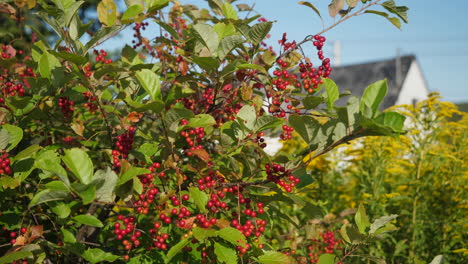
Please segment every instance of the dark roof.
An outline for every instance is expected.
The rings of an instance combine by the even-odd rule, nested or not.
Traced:
[[[352,95],[358,96],[362,96],[365,88],[369,85],[375,82],[386,78],[388,83],[388,92],[380,108],[385,109],[395,104],[406,76],[412,63],[415,59],[415,55],[399,56],[400,64],[400,83],[397,85],[397,58],[367,63],[336,67],[333,68],[330,78],[336,82],[341,92],[350,91]],[[343,106],[347,101],[346,97],[338,100],[337,105]]]

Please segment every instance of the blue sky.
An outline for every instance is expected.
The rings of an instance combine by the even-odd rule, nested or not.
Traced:
[[[382,17],[370,14],[354,17],[324,34],[330,44],[324,48],[326,56],[333,57],[333,47],[331,43],[338,40],[341,44],[341,64],[345,65],[389,58],[396,56],[398,49],[402,55],[415,54],[431,91],[439,91],[445,100],[456,102],[468,102],[468,84],[465,80],[468,75],[468,21],[465,14],[468,9],[468,0],[453,0],[449,1],[431,0],[396,0],[397,5],[407,5],[410,9],[408,13],[409,23],[403,25],[401,31],[395,27]],[[286,31],[290,40],[300,41],[307,35],[322,31],[322,23],[319,17],[309,8],[298,4],[297,0],[239,0],[234,3],[254,4],[255,11],[271,21],[275,21],[271,34],[270,44],[277,48],[277,41]],[[331,0],[308,0],[320,10],[326,26],[333,24],[335,20],[329,18],[327,5]],[[188,3],[206,7],[206,2],[202,0],[181,0],[182,3]],[[116,48],[117,43],[123,43],[121,39],[117,41],[112,41],[103,46]],[[130,44],[129,35],[125,34],[124,40]],[[311,46],[309,52],[313,51]]]

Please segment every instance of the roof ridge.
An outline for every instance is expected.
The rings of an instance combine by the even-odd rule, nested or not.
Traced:
[[[340,66],[336,66],[332,67],[335,69],[340,68],[352,67],[366,65],[374,64],[379,63],[386,63],[394,61],[398,58],[397,57],[393,57],[391,58],[383,59],[379,60],[367,61],[369,62],[354,63]],[[404,59],[409,58],[412,60],[416,60],[416,58],[415,54],[409,53],[411,54],[402,55],[398,56],[401,58],[399,59]]]

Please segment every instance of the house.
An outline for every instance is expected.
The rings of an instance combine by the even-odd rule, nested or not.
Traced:
[[[352,95],[361,97],[365,88],[369,85],[380,80],[387,79],[388,87],[388,92],[381,105],[380,111],[394,105],[405,104],[412,104],[426,99],[429,92],[427,82],[423,75],[419,64],[414,55],[409,55],[405,56],[401,56],[391,59],[351,65],[334,67],[330,78],[336,82],[341,92],[350,91]],[[348,99],[344,97],[337,102],[337,105],[343,106]]]

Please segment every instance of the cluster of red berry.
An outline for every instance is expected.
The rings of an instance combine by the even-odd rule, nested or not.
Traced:
[[[267,146],[267,145],[264,138],[263,138],[265,134],[264,133],[263,131],[259,132],[258,131],[256,138],[255,138],[252,140],[253,142],[258,144],[260,148],[266,148]]]
[[[74,110],[74,101],[71,100],[67,97],[60,97],[58,100],[58,104],[62,112],[62,113],[66,119],[69,119],[73,117]]]
[[[12,170],[10,166],[11,162],[9,158],[9,154],[4,150],[1,151],[0,160],[0,175],[5,174],[10,175],[12,172]]]
[[[146,194],[141,194],[137,197],[140,198],[132,204],[136,207],[136,211],[140,214],[145,214],[145,215],[149,213],[149,208],[152,203],[153,203],[156,196],[159,192],[160,191],[156,188],[152,188],[148,190]]]
[[[134,49],[135,49],[143,45],[143,38],[141,32],[141,31],[146,29],[146,27],[150,24],[147,22],[142,22],[140,23],[135,23],[135,26],[131,29],[133,29],[135,33],[133,35],[136,39],[137,40],[132,40],[133,48]]]
[[[93,51],[96,56],[95,61],[98,62],[102,62],[106,64],[108,64],[112,63],[112,59],[108,58],[109,59],[106,59],[107,55],[107,52],[101,49],[100,51],[95,50]]]
[[[83,105],[87,108],[89,112],[94,114],[98,108],[98,107],[94,102],[98,99],[89,91],[85,91],[87,92],[83,92],[84,97],[85,95],[85,99],[87,102]]]
[[[293,175],[292,174],[290,170],[286,170],[285,167],[278,164],[273,163],[271,164],[266,164],[265,166],[265,170],[267,174],[267,179],[270,181],[274,182],[284,189],[287,192],[291,192],[295,186],[299,183],[300,183],[300,180]]]
[[[311,239],[311,245],[307,246],[308,253],[307,254],[309,258],[309,263],[318,263],[319,258],[321,254],[327,253],[331,254],[333,253],[337,253],[336,251],[342,249],[340,245],[344,242],[335,238],[335,233],[329,230],[326,231],[320,234],[320,238],[316,239]],[[342,264],[342,262],[338,262],[338,264]]]
[[[117,140],[116,144],[117,150],[112,150],[114,168],[115,167],[120,167],[120,163],[119,156],[123,159],[127,159],[129,153],[132,148],[135,132],[135,127],[129,127],[128,131],[118,136],[117,135]]]

